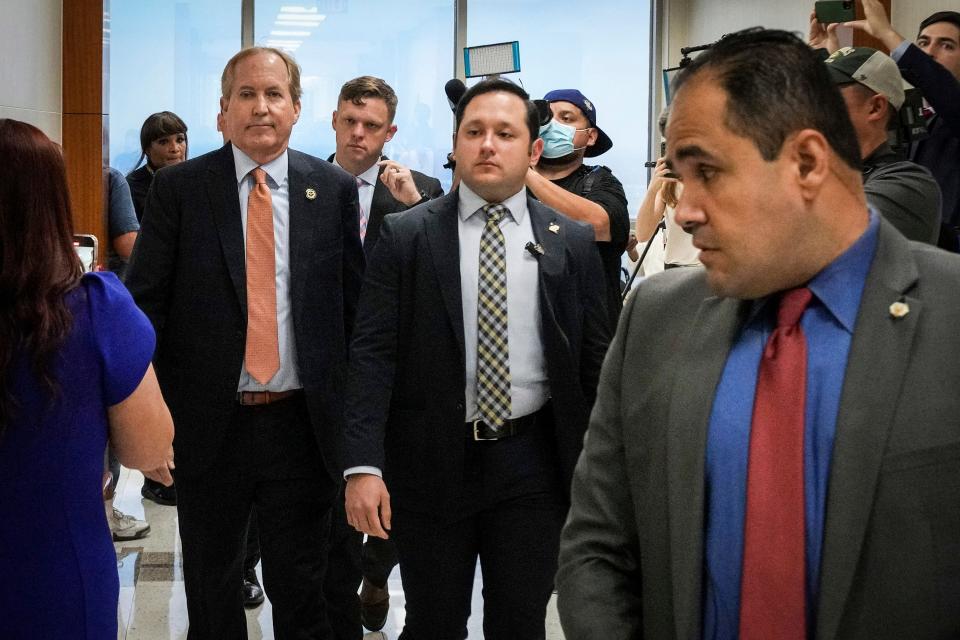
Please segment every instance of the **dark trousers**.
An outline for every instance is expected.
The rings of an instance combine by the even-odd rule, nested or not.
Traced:
[[[259,562],[261,557],[259,539],[259,530],[255,508],[251,512],[247,532],[245,557],[243,565],[243,576],[255,571],[256,566]]]
[[[540,411],[546,416],[534,429],[493,442],[464,441],[466,456],[462,491],[452,513],[412,513],[397,503],[394,507],[392,538],[398,551],[406,603],[406,624],[400,640],[461,640],[466,637],[475,569],[479,557],[483,581],[483,624],[485,640],[535,640],[545,638],[544,620],[556,570],[560,531],[567,508],[563,501],[549,411]]]
[[[327,616],[333,638],[337,640],[360,640],[364,634],[360,621],[360,609],[358,591],[361,580],[361,552],[362,534],[347,524],[345,510],[343,489],[341,489],[331,511],[327,573],[324,580],[324,595],[326,600]]]
[[[367,581],[380,588],[386,588],[389,576],[398,561],[396,549],[392,539],[385,540],[374,536],[369,536],[363,544],[361,553],[362,575]]]
[[[327,574],[324,581],[324,593],[327,604],[327,614],[333,637],[337,640],[360,640],[364,634],[360,620],[360,606],[358,592],[362,578],[366,578],[381,588],[386,586],[388,577],[397,562],[393,541],[372,537],[363,543],[363,535],[347,524],[344,506],[344,497],[342,489],[331,513]]]
[[[247,530],[252,509],[256,509],[262,558],[263,585],[273,607],[274,634],[277,640],[328,638],[322,592],[330,508],[337,489],[326,473],[309,421],[303,397],[299,395],[269,405],[240,407],[218,460],[199,476],[177,473],[179,526],[182,544],[184,578],[189,620],[188,640],[222,640],[247,639],[242,596],[242,579]]]

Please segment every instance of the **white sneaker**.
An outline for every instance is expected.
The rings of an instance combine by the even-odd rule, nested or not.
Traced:
[[[105,502],[108,521],[112,535],[114,541],[121,541],[134,540],[142,538],[148,534],[150,530],[150,525],[145,521],[136,519],[132,516],[123,513],[114,507],[112,507],[112,500]]]

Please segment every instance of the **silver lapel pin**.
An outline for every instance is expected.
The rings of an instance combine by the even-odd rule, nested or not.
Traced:
[[[559,225],[554,221],[551,221],[548,226],[548,230],[554,234],[558,234],[560,229]]]
[[[316,199],[317,195],[317,193],[315,189],[311,188],[307,188],[305,192],[305,197],[309,200],[313,201],[312,200]]]

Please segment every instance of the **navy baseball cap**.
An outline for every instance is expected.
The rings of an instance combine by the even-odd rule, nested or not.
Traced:
[[[544,96],[544,100],[551,102],[564,101],[574,104],[582,111],[590,123],[592,128],[596,129],[598,133],[597,139],[593,146],[587,148],[583,154],[587,157],[594,157],[603,154],[613,146],[612,140],[596,125],[596,110],[594,104],[577,89],[561,89],[551,91]]]

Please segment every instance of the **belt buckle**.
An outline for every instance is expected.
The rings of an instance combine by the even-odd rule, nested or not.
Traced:
[[[478,424],[482,423],[487,424],[481,419],[477,419],[472,421],[473,429],[473,437],[474,441],[492,441],[500,439],[498,436],[490,437],[481,437]]]

